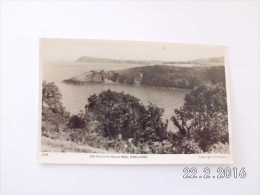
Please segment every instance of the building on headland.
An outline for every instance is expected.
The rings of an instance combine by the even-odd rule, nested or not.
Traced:
[[[140,84],[142,82],[143,72],[144,71],[139,71],[139,75],[138,76],[134,78],[134,84]]]

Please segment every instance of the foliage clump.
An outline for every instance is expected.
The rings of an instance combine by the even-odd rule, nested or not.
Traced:
[[[193,139],[189,139],[185,137],[174,149],[174,152],[178,154],[192,154],[203,153],[203,152],[199,146],[199,144]]]
[[[65,125],[68,120],[70,116],[69,112],[67,112],[63,106],[61,101],[62,97],[61,93],[59,91],[58,87],[53,83],[48,83],[44,81],[42,85],[42,134],[48,136],[52,136],[52,134],[58,134],[59,132],[60,131],[66,127],[66,125]]]
[[[53,83],[48,83],[44,81],[42,85],[42,134],[48,137],[56,138],[60,138],[66,134],[68,140],[75,140],[79,137],[86,136],[85,134],[88,129],[89,117],[87,114],[81,112],[77,115],[73,115],[71,116],[69,112],[63,106],[62,101],[62,96],[57,86]]]
[[[167,123],[162,121],[163,109],[159,108],[153,104],[150,103],[148,106],[144,106],[139,99],[131,95],[107,90],[108,91],[103,91],[98,95],[94,94],[88,98],[88,103],[85,108],[87,112],[93,113],[95,121],[98,121],[98,128],[100,131],[99,133],[105,137],[116,140],[119,135],[122,140],[127,140],[131,137],[136,146],[138,142],[160,141],[164,140],[166,135],[167,127]]]
[[[173,122],[178,129],[180,134],[184,137],[194,140],[204,152],[208,151],[211,146],[219,142],[224,143],[222,144],[228,143],[229,139],[228,130],[228,117],[227,108],[226,89],[224,83],[202,85],[192,90],[190,94],[186,95],[184,105],[180,109],[176,109],[175,112],[176,115],[171,118]]]
[[[217,143],[212,145],[209,149],[208,153],[211,153],[218,154],[216,153],[221,154],[228,154],[229,152],[229,147],[228,143],[222,144],[224,143],[219,142]]]

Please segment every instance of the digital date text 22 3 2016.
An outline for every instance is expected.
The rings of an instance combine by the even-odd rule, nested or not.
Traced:
[[[219,167],[217,170],[217,174],[215,175],[210,175],[210,168],[207,167],[203,169],[203,174],[197,176],[197,169],[193,167],[191,168],[185,167],[183,170],[184,173],[183,178],[190,179],[202,178],[206,179],[213,178],[217,178],[221,179],[226,178],[245,178],[246,176],[246,172],[244,167],[239,170],[235,167],[231,169],[231,168],[228,167],[224,168]]]

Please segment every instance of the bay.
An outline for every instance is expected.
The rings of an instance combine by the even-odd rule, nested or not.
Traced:
[[[128,85],[113,83],[100,84],[78,85],[72,85],[61,83],[61,81],[94,69],[116,70],[129,68],[133,67],[140,66],[135,64],[119,64],[111,66],[112,65],[96,64],[88,64],[72,62],[46,62],[43,67],[43,80],[50,82],[54,82],[58,87],[62,95],[62,102],[66,109],[72,113],[72,114],[76,114],[83,110],[88,101],[87,99],[94,94],[98,94],[105,90],[111,89],[113,91],[120,92],[124,91],[125,94],[129,94],[139,98],[144,105],[148,105],[150,102],[157,105],[159,107],[164,109],[164,113],[163,120],[169,119],[169,124],[168,126],[170,131],[176,131],[176,128],[170,120],[171,117],[174,113],[174,109],[180,108],[183,104],[185,95],[189,93],[189,90],[160,88],[142,85]]]

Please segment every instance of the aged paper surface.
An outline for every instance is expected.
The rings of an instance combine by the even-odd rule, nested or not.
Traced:
[[[223,46],[155,42],[95,40],[61,39],[54,39],[42,38],[40,42],[40,71],[39,92],[40,96],[37,162],[41,163],[80,164],[228,164],[233,162],[231,146],[231,128],[229,112],[227,49]]]

